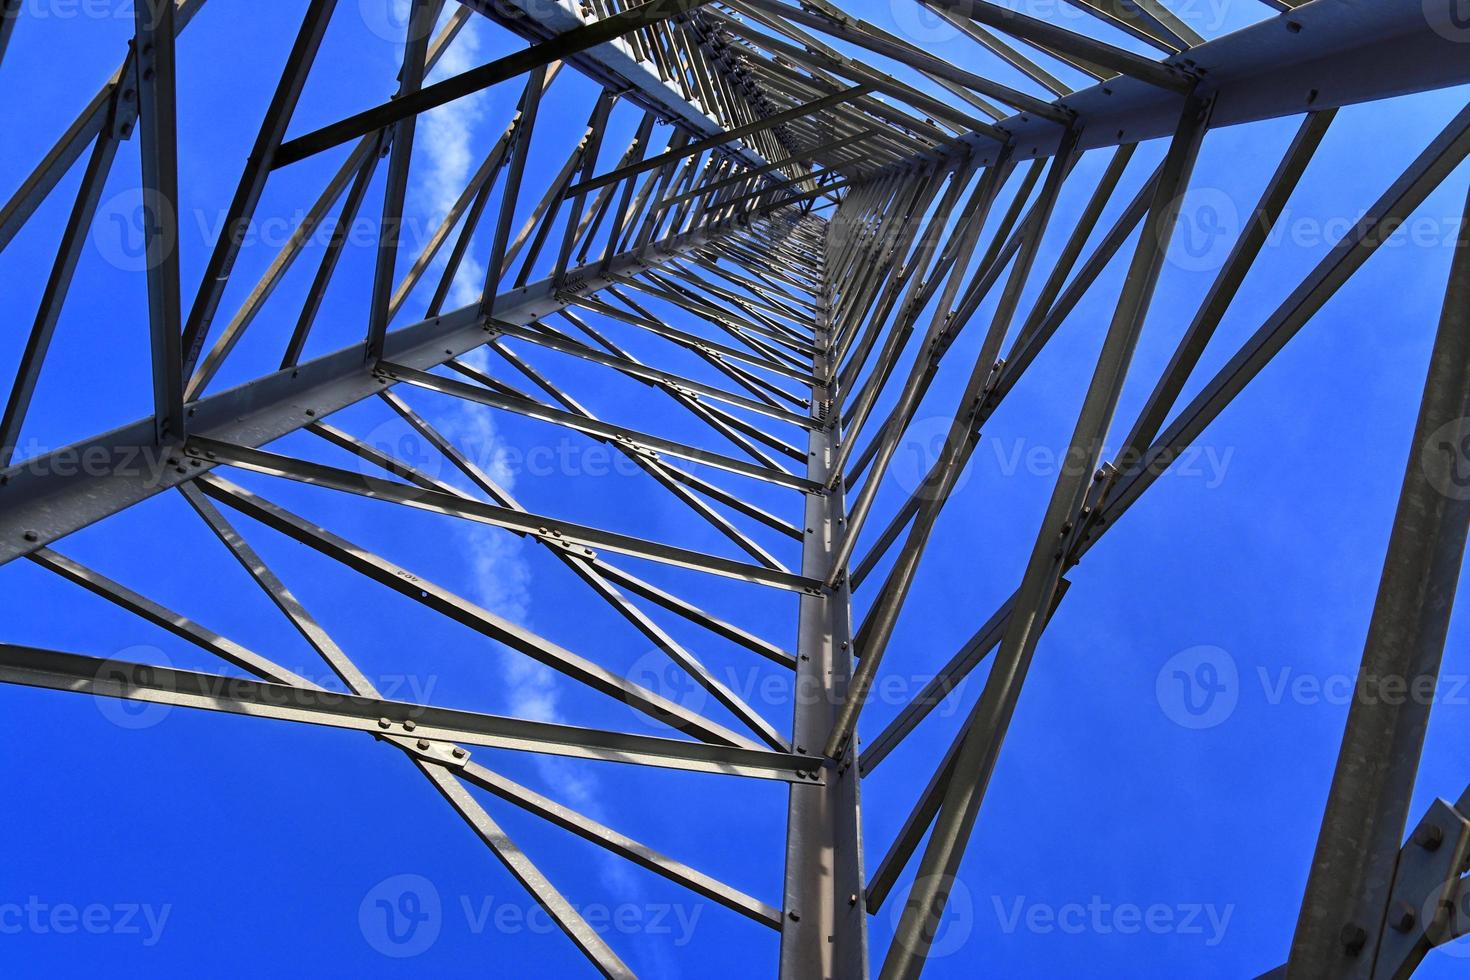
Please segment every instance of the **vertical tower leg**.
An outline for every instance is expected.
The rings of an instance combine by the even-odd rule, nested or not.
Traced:
[[[861,852],[859,775],[855,769],[828,769],[823,785],[792,783],[789,806],[780,971],[782,980],[864,980],[868,975],[865,910]],[[851,671],[850,590],[844,581],[824,595],[803,595],[800,600],[793,749],[817,754],[836,719]],[[831,288],[824,278],[816,332],[818,353],[814,360],[814,376],[827,382],[813,389],[812,412],[832,424],[810,431],[808,478],[824,485],[837,455],[837,422],[841,414],[832,358]],[[807,495],[802,574],[819,581],[827,579],[845,527],[843,494],[840,487],[825,494]]]

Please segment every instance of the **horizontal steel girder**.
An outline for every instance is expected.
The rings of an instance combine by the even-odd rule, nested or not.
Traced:
[[[0,565],[13,560],[197,476],[209,468],[204,462],[156,445],[153,418],[149,417],[19,463],[0,473]],[[251,448],[262,446],[384,389],[387,382],[364,357],[363,345],[356,343],[295,368],[285,369],[191,403],[187,408],[191,434]],[[486,343],[490,339],[478,303],[389,332],[384,355],[398,364],[425,370]],[[521,326],[566,306],[573,297],[605,287],[616,275],[636,273],[649,266],[634,251],[618,256],[599,274],[594,265],[570,272],[561,292],[550,278],[501,294],[496,303],[496,319]],[[659,251],[680,252],[700,246],[712,233],[701,229],[656,246]]]
[[[1207,42],[1164,60],[1200,75],[1199,94],[1215,96],[1210,127],[1215,128],[1365,102],[1470,83],[1470,62],[1463,44],[1445,24],[1432,24],[1422,0],[1315,0],[1295,10]],[[1054,104],[1076,112],[1082,150],[1168,136],[1177,120],[1183,96],[1136,79],[1119,76],[1068,95]],[[1065,128],[1054,122],[1017,115],[996,124],[1013,135],[1015,159],[1049,155],[1056,150]],[[991,140],[973,136],[962,139],[984,153],[995,153]]]

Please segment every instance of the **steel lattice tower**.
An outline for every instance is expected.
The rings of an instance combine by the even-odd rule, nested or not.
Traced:
[[[195,290],[181,281],[176,45],[205,0],[136,0],[135,36],[120,66],[0,209],[2,251],[74,171],[82,172],[0,424],[0,562],[26,559],[227,662],[251,680],[13,644],[0,647],[4,683],[366,732],[411,761],[603,976],[633,974],[467,787],[485,791],[779,933],[781,978],[913,978],[921,973],[1037,645],[1074,566],[1470,152],[1470,108],[1453,118],[1190,400],[1181,396],[1340,107],[1470,82],[1463,5],[1405,0],[1261,0],[1271,16],[1207,41],[1159,0],[1076,0],[1067,26],[986,0],[915,0],[1027,77],[1026,91],[969,71],[823,1],[412,0],[396,94],[371,108],[313,130],[292,123],[337,0],[300,0],[301,25],[285,64],[241,65],[279,81]],[[1470,248],[1460,234],[1355,695],[1284,977],[1406,977],[1432,948],[1469,931],[1470,793],[1409,820],[1429,707],[1374,692],[1437,677],[1470,517],[1470,503],[1437,489],[1461,461],[1420,451],[1470,414]],[[1116,253],[1128,262],[1068,449],[1016,591],[884,729],[856,734],[937,519],[989,420]],[[413,703],[383,694],[250,544],[257,525],[653,719],[660,734],[635,734]],[[475,523],[541,546],[733,719],[719,722],[473,602],[235,481],[241,472],[380,502],[385,521],[408,509]],[[152,414],[29,459],[17,447],[75,272],[120,147],[131,141],[141,155]],[[783,895],[750,896],[489,768],[470,753],[483,747],[788,783]],[[180,496],[341,682],[330,690],[65,554],[66,537],[166,493]],[[611,447],[737,554],[584,523],[521,499],[402,395],[424,390],[565,430]],[[1201,143],[1210,130],[1289,117],[1301,124],[1136,420],[1114,418]],[[422,114],[500,84],[520,92],[518,110],[419,254],[405,254],[404,215]],[[863,863],[859,784],[969,673],[989,659],[982,693],[899,834],[873,868]],[[955,340],[973,321],[980,348],[933,466],[866,550],[856,550],[903,436]],[[271,177],[318,155],[341,163],[239,305],[224,300]],[[359,339],[330,353],[305,355],[354,218],[376,205],[382,187],[367,323]],[[791,683],[790,724],[772,724],[661,623],[668,617],[741,650]],[[630,558],[675,567],[701,587],[774,591],[793,596],[789,623],[740,626],[628,568]],[[555,173],[527,166],[544,99],[562,72],[595,82],[581,138]],[[664,415],[603,419],[531,361],[528,351],[658,394]],[[336,412],[379,402],[440,455],[433,471],[326,420]],[[429,74],[471,21],[519,36],[527,46],[437,82]],[[280,367],[228,388],[214,382],[246,333],[273,337]],[[268,302],[312,237],[328,241],[301,308]],[[1108,225],[1102,220],[1141,142],[1165,141],[1165,157]],[[1086,152],[1108,160],[1080,215],[1056,211],[1063,184]],[[646,363],[592,318],[665,346],[683,367]],[[276,445],[308,434],[357,458],[352,470]],[[952,94],[943,100],[822,39],[892,61]],[[893,946],[869,953],[867,916],[902,905]],[[26,43],[22,0],[4,0],[0,50]],[[453,284],[477,260],[488,270],[477,301],[453,309]],[[603,145],[618,104],[642,113],[627,147]],[[1037,262],[1044,233],[1059,227],[1064,245],[1050,269]],[[850,591],[876,589],[867,618],[852,623]],[[1075,91],[1042,66],[1061,62],[1090,80]],[[426,310],[409,305],[431,272],[440,277]],[[1119,451],[1103,455],[1113,421],[1127,424]],[[658,434],[675,417],[704,441]],[[906,867],[918,869],[908,895],[893,892]],[[1103,39],[1122,30],[1151,55]]]

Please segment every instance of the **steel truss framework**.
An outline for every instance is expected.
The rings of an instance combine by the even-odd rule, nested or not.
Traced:
[[[1276,14],[1230,36],[1205,41],[1158,0],[1079,0],[1068,27],[981,0],[920,1],[1028,79],[1025,90],[967,71],[821,0],[653,0],[649,3],[413,0],[397,92],[375,107],[311,131],[291,121],[337,2],[304,0],[299,33],[280,77],[193,300],[185,304],[177,243],[176,43],[205,0],[136,0],[136,36],[122,64],[0,210],[1,249],[77,166],[82,176],[0,423],[0,562],[24,558],[223,659],[252,680],[21,646],[0,646],[0,681],[367,732],[406,755],[603,976],[631,976],[629,968],[466,788],[475,786],[780,933],[780,977],[857,979],[870,973],[866,915],[903,900],[895,941],[872,965],[884,979],[921,973],[1037,645],[1075,565],[1470,151],[1470,108],[1454,117],[1187,404],[1180,395],[1341,106],[1470,81],[1470,63],[1414,0],[1262,0]],[[1470,859],[1470,794],[1434,805],[1404,842],[1428,701],[1373,696],[1390,684],[1434,683],[1470,519],[1411,458],[1302,911],[1283,976],[1404,977],[1435,946],[1470,930],[1463,874]],[[891,723],[858,746],[859,724],[938,517],[991,417],[1110,261],[1132,241],[1131,257],[1068,448],[1082,464],[1059,475],[1017,590]],[[401,702],[382,695],[247,541],[241,515],[660,722],[665,735],[636,735]],[[537,635],[232,481],[243,470],[501,529],[542,546],[713,698],[737,723],[731,728]],[[150,214],[146,278],[154,413],[35,460],[14,453],[114,157],[127,140],[137,141]],[[469,745],[788,782],[784,894],[752,897],[472,760]],[[608,444],[730,542],[736,558],[544,514],[518,499],[402,396],[412,388],[522,416]],[[66,536],[171,490],[186,502],[345,686],[330,691],[59,551]],[[1101,455],[1200,145],[1213,126],[1299,116],[1300,127],[1114,459]],[[519,86],[520,107],[420,255],[399,255],[419,115],[496,84]],[[861,857],[860,782],[986,659],[984,690],[899,834],[870,870]],[[864,553],[855,549],[904,434],[954,342],[990,301],[978,352],[937,462]],[[320,154],[346,157],[238,310],[224,306],[225,290],[272,172]],[[307,361],[303,356],[352,220],[383,185],[369,319],[360,342]],[[1470,249],[1460,236],[1412,445],[1470,412]],[[794,648],[725,620],[627,569],[626,557],[797,595]],[[600,418],[527,358],[531,351],[641,383],[705,426],[707,445],[656,434],[657,423]],[[658,623],[653,608],[742,648],[819,696],[795,699],[790,729],[773,725]],[[580,142],[547,182],[526,166],[543,95],[569,67],[599,83]],[[421,434],[473,493],[326,421],[329,414],[376,399]],[[1038,248],[1077,158],[1090,151],[1109,160],[1051,270],[1037,268]],[[471,19],[489,19],[528,41],[518,52],[430,84],[428,74]],[[280,322],[281,369],[224,391],[211,382],[256,321]],[[330,237],[303,309],[265,305],[314,233]],[[1100,224],[1142,140],[1167,139],[1165,158],[1108,227]],[[642,362],[592,323],[655,336],[701,368],[677,371]],[[283,453],[273,442],[306,431],[360,459],[356,471]],[[480,299],[445,309],[477,232],[490,243]],[[626,149],[601,145],[617,103],[644,114]],[[953,96],[940,99],[828,41],[892,61]],[[701,474],[790,494],[785,515]],[[421,320],[394,325],[431,268],[440,278]],[[866,618],[853,629],[849,594],[864,585],[877,591]],[[1095,82],[1074,92],[1042,64],[1062,62]],[[4,0],[0,59],[23,22]],[[916,883],[905,899],[891,894],[902,871],[917,861]],[[153,449],[168,465],[144,473],[131,462]],[[508,381],[465,355],[490,352]],[[1130,34],[1148,56],[1100,38]],[[88,458],[86,472],[47,462]],[[539,201],[519,226],[515,203]]]

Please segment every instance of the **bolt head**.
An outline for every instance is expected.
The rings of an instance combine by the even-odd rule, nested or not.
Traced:
[[[1350,955],[1356,956],[1364,947],[1368,938],[1366,930],[1361,926],[1355,923],[1346,923],[1340,932],[1340,940],[1345,951]]]
[[[1416,844],[1425,850],[1434,851],[1440,847],[1444,839],[1444,832],[1442,828],[1433,824],[1425,824],[1416,829],[1413,840]]]

